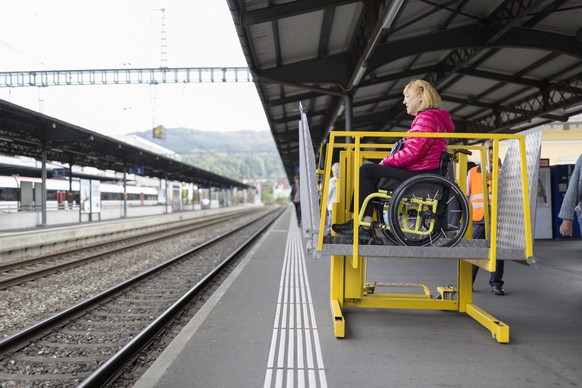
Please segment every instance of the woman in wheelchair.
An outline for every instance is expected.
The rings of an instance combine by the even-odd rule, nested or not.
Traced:
[[[441,155],[447,150],[448,140],[443,138],[431,138],[409,137],[404,142],[400,150],[391,153],[378,164],[372,163],[365,163],[360,166],[359,201],[359,208],[363,215],[359,233],[360,240],[370,243],[376,240],[375,231],[371,228],[375,206],[368,205],[362,208],[368,196],[378,191],[378,182],[389,180],[392,187],[388,190],[394,190],[394,186],[408,179],[420,174],[439,174],[439,168],[441,164]],[[403,102],[406,107],[407,113],[415,117],[408,132],[453,132],[455,128],[449,112],[442,109],[442,102],[440,96],[431,84],[423,80],[413,80],[403,90],[404,98]],[[349,237],[353,236],[354,223],[353,219],[345,223],[332,225],[332,230],[338,234]],[[421,233],[417,244],[413,241],[395,241],[404,245],[426,245],[426,236]],[[385,235],[391,240],[392,233],[385,229]]]

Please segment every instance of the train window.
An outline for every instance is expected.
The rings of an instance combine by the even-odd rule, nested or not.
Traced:
[[[115,200],[122,200],[123,198],[122,193],[121,193],[102,192],[101,193],[101,199],[104,200],[110,201]]]
[[[19,199],[19,189],[17,188],[0,188],[0,201],[18,201]]]
[[[46,191],[47,195],[47,201],[53,200],[53,201],[57,199],[57,191],[55,190],[48,190]]]

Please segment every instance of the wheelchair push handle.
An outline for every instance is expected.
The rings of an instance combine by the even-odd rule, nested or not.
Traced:
[[[472,151],[465,149],[458,149],[453,151],[453,156],[457,154],[458,153],[462,153],[469,156],[472,155]]]
[[[444,164],[448,163],[455,159],[455,158],[458,153],[462,153],[466,155],[472,155],[472,151],[465,149],[455,149],[457,150],[453,150],[450,152],[443,152],[441,156],[441,168],[442,168]]]

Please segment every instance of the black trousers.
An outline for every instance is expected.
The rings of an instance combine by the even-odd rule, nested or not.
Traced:
[[[302,218],[301,210],[301,206],[300,202],[293,202],[295,207],[296,215],[297,220],[298,224],[301,224]]]
[[[498,260],[496,264],[496,271],[492,272],[490,276],[489,283],[491,287],[496,286],[503,286],[504,282],[502,279],[504,272],[504,260]],[[473,232],[472,239],[486,239],[485,230],[485,225],[481,222],[473,222]],[[472,280],[474,284],[479,268],[480,267],[473,265],[472,270]]]
[[[377,185],[382,178],[390,178],[402,181],[417,175],[425,173],[438,173],[439,169],[419,171],[415,171],[372,163],[365,163],[360,166],[359,202],[359,209],[364,212],[364,216],[369,216],[370,218],[373,214],[373,208],[371,207],[362,210],[362,206],[366,197],[371,194],[377,192]]]

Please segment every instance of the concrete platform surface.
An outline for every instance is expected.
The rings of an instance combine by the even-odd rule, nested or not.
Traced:
[[[474,303],[510,327],[510,343],[499,344],[487,330],[467,315],[455,312],[376,309],[344,309],[346,336],[342,339],[335,338],[329,300],[329,256],[316,260],[306,253],[290,207],[202,310],[189,324],[135,386],[144,387],[452,387],[573,387],[582,385],[582,240],[559,241],[545,240],[536,241],[534,251],[538,262],[529,266],[507,261],[505,268],[505,296],[493,296],[488,283],[489,273],[481,269],[474,286]],[[436,286],[456,283],[456,262],[452,260],[369,259],[369,280],[396,283],[424,283],[436,294]]]

